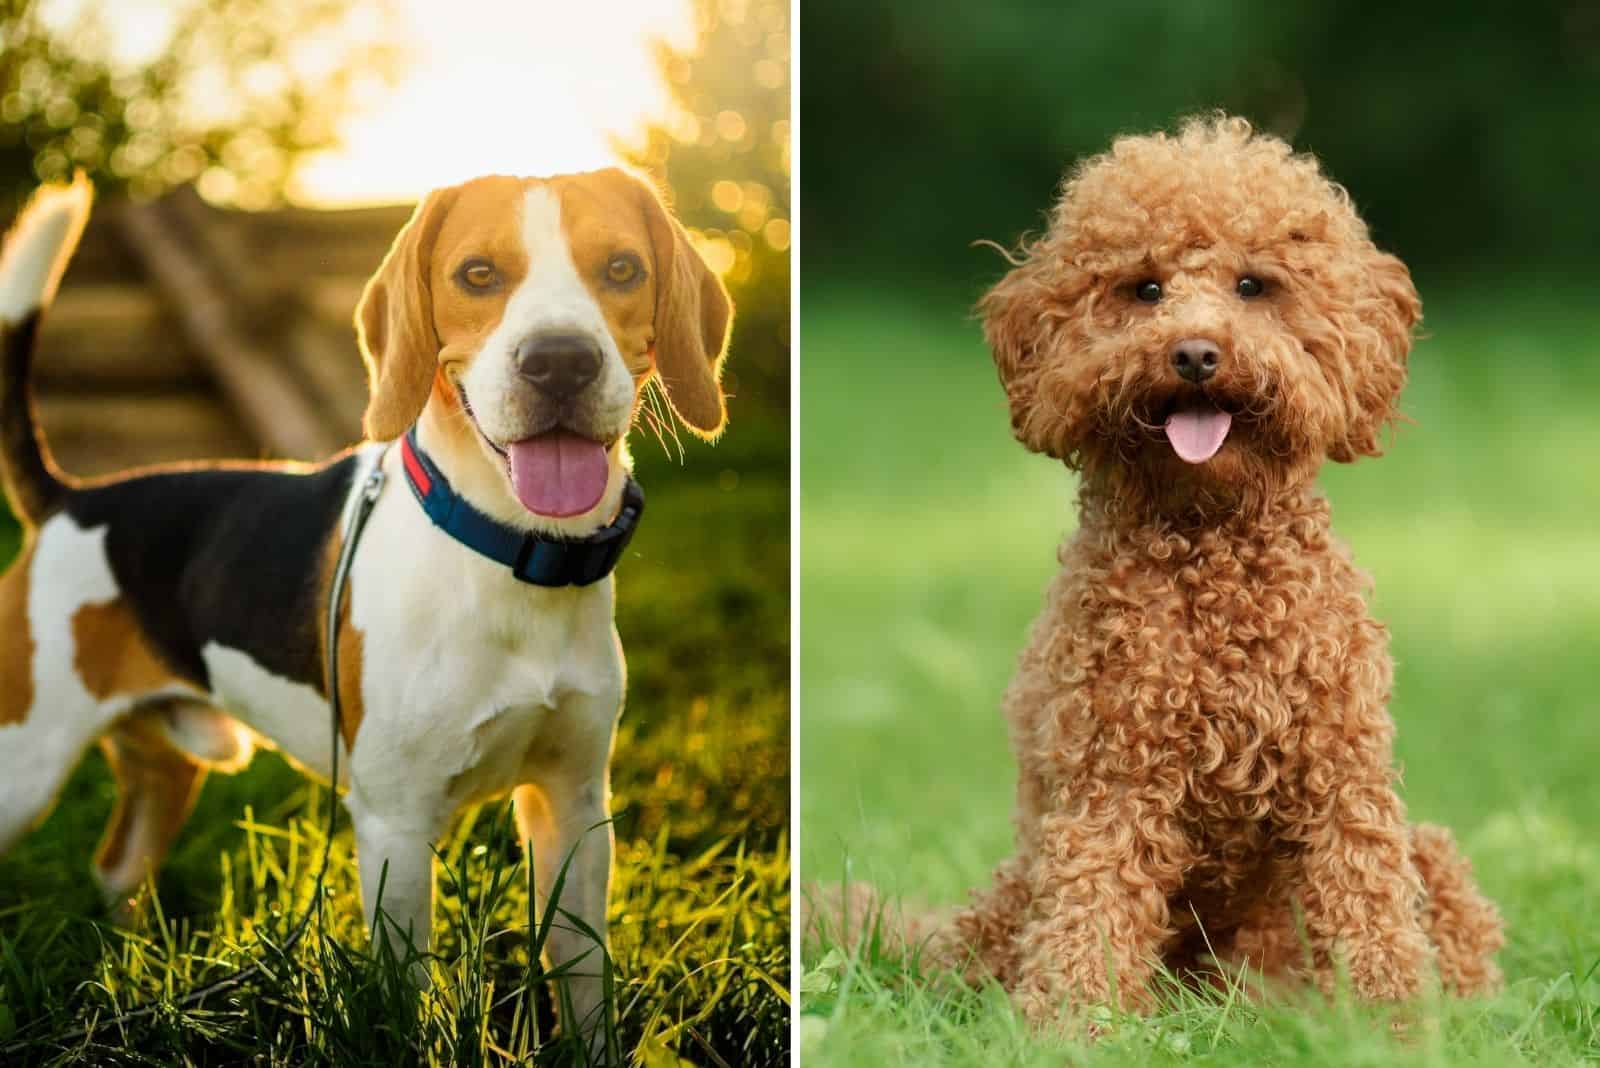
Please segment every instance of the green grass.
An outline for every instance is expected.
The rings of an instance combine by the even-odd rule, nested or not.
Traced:
[[[1156,1019],[1112,1021],[1107,1037],[1087,1049],[1032,1038],[1000,992],[957,990],[872,947],[855,958],[809,936],[804,952],[801,1047],[808,1065],[1060,1065],[1066,1052],[1072,1064],[1565,1064],[1600,1058],[1600,935],[1591,910],[1600,890],[1600,700],[1595,668],[1600,636],[1600,310],[1582,293],[1515,296],[1466,289],[1430,302],[1427,339],[1415,350],[1404,407],[1416,424],[1401,429],[1387,457],[1325,472],[1336,527],[1377,582],[1374,609],[1394,633],[1398,750],[1410,814],[1453,826],[1508,922],[1507,991],[1493,1001],[1425,1006],[1437,1026],[1394,1038],[1375,1009],[1344,1003],[1276,1007],[1175,993]],[[1013,769],[997,704],[1072,517],[1072,482],[1061,468],[1016,446],[981,335],[957,300],[866,301],[809,294],[803,320],[801,869],[807,882],[862,878],[907,901],[959,902],[1009,850]]]
[[[52,816],[0,865],[0,1043],[61,1031],[133,1006],[155,1005],[156,1013],[63,1049],[40,1041],[0,1063],[350,1065],[580,1063],[552,1020],[561,987],[529,970],[526,872],[501,803],[466,813],[441,847],[433,989],[421,996],[401,980],[403,962],[370,948],[362,928],[350,832],[342,821],[335,839],[321,923],[287,956],[280,943],[308,904],[321,852],[327,797],[269,753],[238,777],[212,776],[156,890],[130,930],[108,923],[89,876],[89,859],[115,794],[97,751],[77,770]],[[630,687],[613,765],[618,846],[610,919],[616,984],[611,1027],[617,1046],[637,1064],[781,1065],[789,1050],[788,661],[788,433],[780,410],[747,413],[715,449],[688,443],[682,465],[641,436],[634,447],[650,510],[618,575],[618,623],[629,662]],[[185,990],[262,959],[268,974],[251,988],[220,994],[193,1010],[174,1005]]]

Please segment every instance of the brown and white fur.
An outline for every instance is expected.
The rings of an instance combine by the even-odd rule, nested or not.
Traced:
[[[109,900],[126,899],[160,862],[181,827],[208,768],[241,768],[256,744],[273,745],[314,776],[330,774],[330,713],[322,660],[327,595],[345,516],[373,464],[389,475],[355,556],[340,614],[341,751],[338,783],[355,827],[365,911],[373,919],[383,876],[382,913],[426,951],[432,925],[433,845],[462,806],[512,792],[542,898],[563,860],[573,857],[560,906],[603,935],[612,852],[608,766],[626,681],[609,577],[586,587],[530,586],[435,528],[406,488],[400,451],[383,446],[416,424],[419,442],[464,498],[501,523],[545,533],[580,537],[614,520],[630,463],[624,440],[653,377],[686,427],[707,438],[720,433],[726,413],[719,380],[732,310],[724,290],[648,186],[616,169],[547,179],[488,177],[432,193],[417,209],[365,291],[356,320],[372,383],[364,444],[324,465],[200,464],[80,482],[56,470],[36,426],[27,379],[33,338],[90,210],[87,183],[42,190],[9,236],[0,265],[0,319],[6,351],[0,395],[0,459],[9,500],[24,526],[24,548],[0,581],[0,854],[43,818],[73,765],[95,741],[103,746],[122,793],[94,870]],[[580,515],[538,515],[519,501],[502,448],[554,429],[603,444],[609,468],[599,502]],[[598,951],[589,937],[557,921],[549,942],[554,960],[587,959],[570,991],[579,1019],[590,1023],[601,998]],[[582,387],[549,392],[538,341],[555,337],[592,360]]]

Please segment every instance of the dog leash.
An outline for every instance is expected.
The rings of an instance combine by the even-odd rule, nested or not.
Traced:
[[[343,526],[341,552],[330,584],[324,643],[330,724],[330,797],[323,849],[310,903],[282,947],[281,953],[289,954],[304,936],[314,914],[320,915],[326,876],[329,870],[338,806],[337,794],[342,718],[338,679],[338,640],[340,607],[360,537],[387,480],[382,464],[390,447],[386,444],[364,481]],[[148,1005],[69,1031],[42,1038],[20,1039],[0,1047],[0,1055],[9,1055],[35,1044],[60,1045],[90,1037],[102,1030],[155,1014],[160,1005]],[[264,973],[261,959],[245,968],[197,989],[176,1000],[175,1007],[188,1008],[217,993],[244,985]]]

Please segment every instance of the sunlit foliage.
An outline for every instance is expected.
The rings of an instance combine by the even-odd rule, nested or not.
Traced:
[[[150,54],[130,58],[101,7],[89,6],[64,23],[47,17],[36,0],[0,0],[0,215],[38,182],[65,178],[77,167],[87,171],[101,190],[126,189],[136,196],[149,197],[194,180],[208,198],[245,207],[265,207],[278,201],[296,158],[333,143],[340,124],[360,95],[391,80],[398,58],[393,45],[397,16],[389,0],[198,0],[176,7],[167,33],[153,33]]]
[[[650,126],[638,143],[617,145],[628,161],[650,173],[670,193],[674,206],[709,261],[723,274],[737,305],[731,355],[723,381],[730,395],[731,434],[750,418],[785,421],[789,378],[790,196],[791,134],[789,5],[783,0],[694,0],[696,42],[684,51],[660,44],[657,59],[674,101],[673,114]]]
[[[762,282],[770,272],[781,271],[786,279],[789,243],[789,181],[791,150],[789,110],[789,6],[781,0],[696,0],[697,46],[682,53],[663,43],[658,60],[677,107],[670,119],[649,129],[642,144],[623,148],[634,163],[658,175],[674,191],[676,211],[699,235],[705,255],[733,287]]]

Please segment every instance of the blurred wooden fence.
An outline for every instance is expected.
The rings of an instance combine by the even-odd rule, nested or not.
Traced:
[[[256,213],[219,211],[186,188],[151,204],[100,203],[42,330],[34,380],[47,437],[62,467],[75,474],[97,474],[144,463],[218,457],[318,459],[359,439],[366,385],[350,320],[362,287],[410,212],[405,207],[329,212],[293,209]]]

